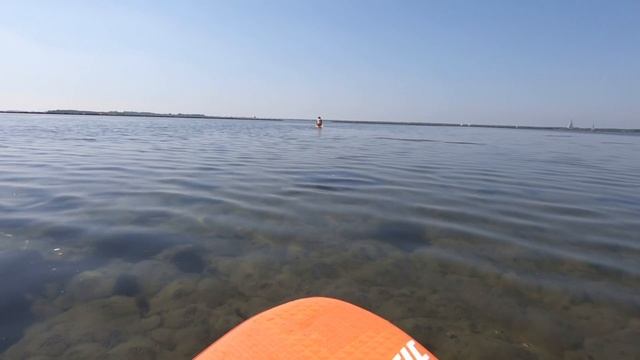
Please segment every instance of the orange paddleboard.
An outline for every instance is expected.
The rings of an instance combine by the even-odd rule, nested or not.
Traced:
[[[435,356],[397,327],[380,317],[364,309],[340,300],[320,297],[313,297],[292,301],[273,308],[252,317],[233,329],[194,358],[194,360],[219,360],[224,359],[245,360],[317,360],[330,359],[371,360],[438,360]]]

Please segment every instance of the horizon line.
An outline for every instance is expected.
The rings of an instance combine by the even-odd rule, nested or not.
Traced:
[[[55,110],[37,111],[15,110],[0,110],[0,114],[4,113],[11,114],[31,114],[54,115],[74,115],[97,116],[143,117],[171,118],[196,119],[219,119],[242,120],[273,121],[313,121],[313,118],[287,118],[247,116],[238,116],[230,115],[226,116],[189,113],[161,113],[142,111],[118,111],[114,110],[106,111],[63,109],[57,109]],[[640,128],[599,128],[591,127],[587,128],[562,126],[509,125],[459,123],[399,121],[354,120],[346,119],[322,119],[326,121],[340,123],[351,123],[391,125],[431,126],[464,127],[500,128],[513,129],[552,130],[560,130],[582,132],[625,132],[640,133]],[[571,118],[569,123],[572,124]]]

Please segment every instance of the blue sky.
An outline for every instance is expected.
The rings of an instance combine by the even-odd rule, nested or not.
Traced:
[[[59,108],[198,113],[217,115],[262,116],[302,118],[323,117],[362,120],[450,122],[545,125],[565,125],[571,119],[579,126],[640,127],[640,1],[542,1],[374,1],[15,1],[0,1],[0,109],[46,110]]]

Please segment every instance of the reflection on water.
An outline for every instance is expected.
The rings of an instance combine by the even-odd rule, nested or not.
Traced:
[[[329,124],[320,134],[310,123],[4,115],[0,116],[0,279],[0,349],[6,359],[107,359],[187,359],[248,316],[288,300],[309,295],[334,296],[368,308],[398,324],[444,359],[505,358],[532,359],[637,359],[640,334],[640,191],[640,137],[577,133],[566,138],[546,131],[377,125]]]

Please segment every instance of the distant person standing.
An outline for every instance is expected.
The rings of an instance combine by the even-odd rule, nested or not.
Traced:
[[[318,116],[315,122],[316,127],[318,128],[322,128],[323,126],[323,121],[321,117],[319,116]]]

